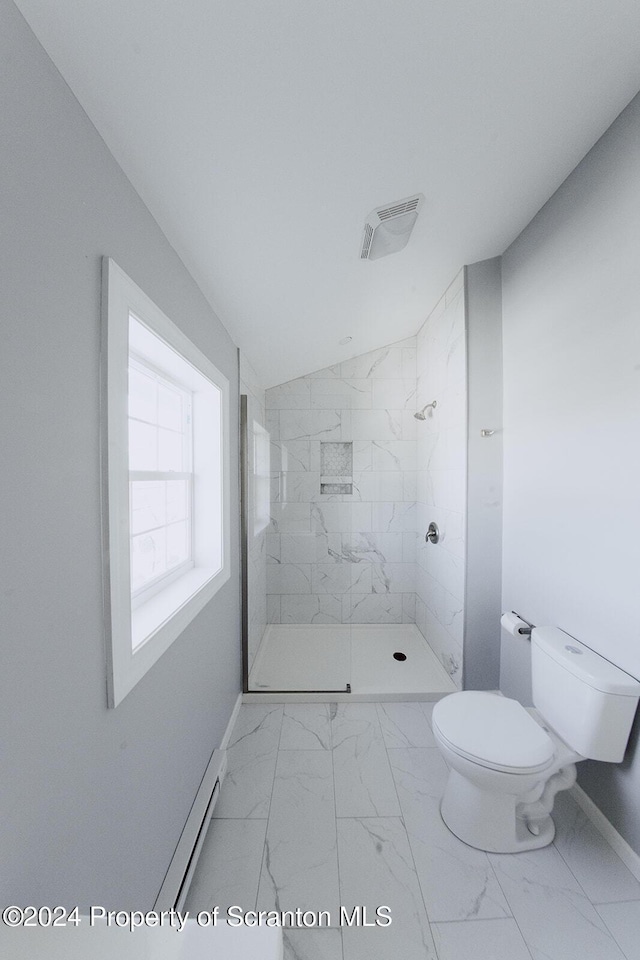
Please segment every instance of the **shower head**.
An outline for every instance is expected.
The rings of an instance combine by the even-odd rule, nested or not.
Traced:
[[[418,420],[426,420],[426,411],[429,409],[435,409],[437,406],[437,401],[434,401],[425,405],[422,410],[414,414],[414,418]]]

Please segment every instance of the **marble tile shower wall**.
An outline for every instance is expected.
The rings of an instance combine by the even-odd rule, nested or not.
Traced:
[[[460,271],[417,335],[417,409],[436,399],[437,408],[418,424],[417,455],[418,462],[417,491],[416,624],[456,684],[461,687],[462,672],[465,559],[467,410],[464,271]],[[440,529],[440,542],[436,545],[424,541],[429,522],[434,520]]]
[[[267,427],[271,436],[271,525],[267,540],[267,614],[269,623],[412,623],[415,617],[416,504],[416,337],[403,341],[266,390]],[[326,495],[320,492],[321,442],[352,442],[353,466],[353,494]]]

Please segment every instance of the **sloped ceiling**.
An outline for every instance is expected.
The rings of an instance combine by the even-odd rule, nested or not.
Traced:
[[[413,334],[461,265],[502,253],[640,88],[640,2],[634,0],[196,0],[17,0],[17,5],[266,387]],[[373,208],[419,191],[427,198],[408,247],[400,253],[375,262],[359,261],[364,218]],[[345,348],[337,342],[348,334],[354,339]]]

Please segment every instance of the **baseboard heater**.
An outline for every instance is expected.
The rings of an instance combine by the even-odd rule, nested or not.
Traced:
[[[155,911],[175,909],[182,910],[207,831],[215,805],[218,799],[227,764],[226,750],[216,749],[211,756],[166,874],[154,906]]]

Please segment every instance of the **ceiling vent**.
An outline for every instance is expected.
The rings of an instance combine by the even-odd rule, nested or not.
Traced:
[[[424,198],[423,194],[418,194],[373,210],[365,222],[363,240],[360,257],[364,259],[374,260],[402,250],[407,244]]]

